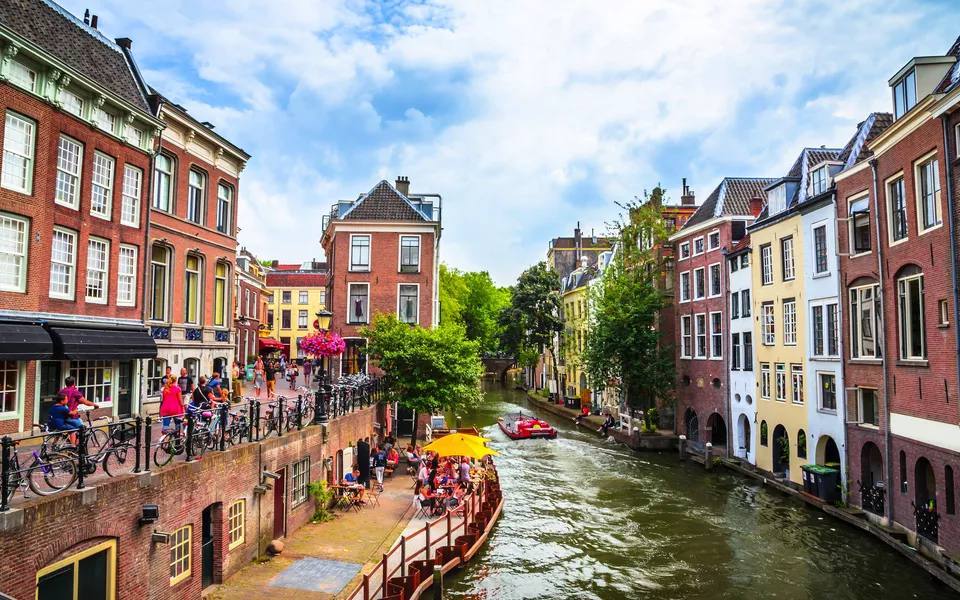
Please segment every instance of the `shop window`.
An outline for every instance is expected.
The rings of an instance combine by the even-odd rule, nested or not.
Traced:
[[[71,361],[70,366],[70,374],[76,378],[77,388],[87,400],[99,404],[112,404],[111,389],[113,374],[112,363],[108,361]]]
[[[170,585],[173,586],[181,581],[190,577],[192,570],[192,525],[187,525],[175,531],[171,536],[169,544],[170,550],[169,568],[170,576]]]
[[[23,364],[15,361],[0,361],[0,383],[3,387],[0,390],[0,414],[5,413],[17,413],[19,409],[20,397],[22,390],[20,378],[20,365]]]
[[[245,499],[240,499],[232,504],[229,508],[228,514],[229,542],[228,550],[231,550],[243,544],[245,537]]]

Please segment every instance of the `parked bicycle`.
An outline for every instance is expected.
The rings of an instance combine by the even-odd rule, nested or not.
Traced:
[[[154,450],[154,464],[158,467],[166,466],[173,460],[174,456],[186,454],[188,432],[183,417],[174,417],[174,426],[160,437]],[[193,457],[201,457],[210,445],[210,433],[203,424],[195,425],[191,441],[191,453]]]
[[[21,468],[17,447],[21,441],[14,441],[12,454],[10,458],[7,485],[7,497],[3,499],[3,504],[9,504],[15,492],[20,490],[26,498],[28,488],[41,497],[54,494],[70,487],[77,478],[78,474],[74,456],[57,452],[46,453],[43,446],[31,452],[33,460],[28,467]]]

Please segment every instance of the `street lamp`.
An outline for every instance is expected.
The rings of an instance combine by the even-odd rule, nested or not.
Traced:
[[[326,384],[326,372],[324,366],[325,357],[320,357],[319,366],[320,371],[318,385],[318,394],[322,394],[317,417],[318,422],[323,423],[327,423],[328,419],[326,406],[329,395],[329,390]],[[333,314],[326,309],[322,309],[316,313],[316,326],[322,333],[329,329],[330,324]]]

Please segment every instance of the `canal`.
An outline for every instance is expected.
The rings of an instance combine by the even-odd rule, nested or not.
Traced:
[[[508,441],[495,423],[502,413],[531,409],[523,393],[486,382],[486,401],[480,408],[463,414],[464,424],[476,423],[502,455],[496,458],[506,502],[504,512],[484,550],[461,571],[444,583],[449,598],[505,599],[544,598],[624,599],[812,598],[859,599],[954,598],[952,591],[874,538],[725,469],[708,475],[699,464],[680,463],[674,453],[635,453],[621,445],[602,441],[594,430],[576,428],[551,415],[541,415],[561,430],[558,440]]]

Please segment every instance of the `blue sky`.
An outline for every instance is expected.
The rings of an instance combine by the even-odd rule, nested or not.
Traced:
[[[526,266],[543,259],[550,238],[571,234],[576,223],[600,233],[617,214],[616,204],[660,183],[677,202],[683,176],[703,200],[724,176],[782,176],[803,146],[842,146],[870,111],[891,110],[886,80],[913,56],[943,54],[960,33],[960,5],[952,1],[684,0],[540,0],[439,0],[374,2],[362,0],[266,0],[138,2],[103,0],[98,5],[72,0],[61,3],[78,16],[89,6],[108,37],[132,37],[134,54],[149,83],[254,156],[240,178],[240,242],[259,256],[293,263],[323,255],[318,243],[320,218],[338,198],[354,198],[381,180],[409,176],[412,190],[441,193],[445,201],[441,260],[464,270],[488,270],[499,284],[510,284]]]

